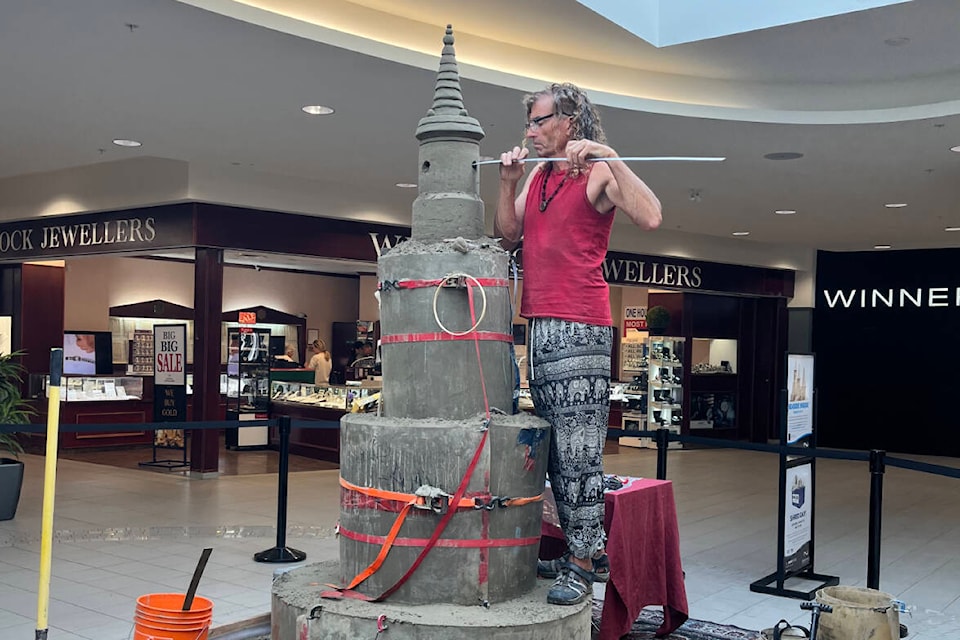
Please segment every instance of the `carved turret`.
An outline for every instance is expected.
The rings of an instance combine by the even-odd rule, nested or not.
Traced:
[[[483,204],[479,197],[479,172],[473,164],[479,159],[479,142],[485,135],[477,119],[470,116],[464,105],[455,53],[452,27],[447,25],[432,106],[418,124],[415,137],[420,141],[419,194],[413,205],[412,237],[425,242],[435,242],[459,236],[476,240],[484,235],[484,217]]]

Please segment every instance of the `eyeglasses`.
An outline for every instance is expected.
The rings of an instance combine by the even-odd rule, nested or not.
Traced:
[[[539,130],[541,127],[543,122],[555,116],[555,113],[549,114],[530,119],[525,125],[525,130]]]

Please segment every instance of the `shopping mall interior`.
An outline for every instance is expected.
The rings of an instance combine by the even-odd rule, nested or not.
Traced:
[[[269,621],[274,573],[304,565],[253,561],[282,535],[311,562],[339,559],[341,416],[375,410],[384,386],[381,257],[418,235],[411,212],[435,195],[419,127],[438,110],[445,33],[465,117],[482,129],[468,173],[486,236],[494,237],[500,155],[524,139],[524,96],[554,82],[575,82],[596,102],[610,146],[661,200],[663,225],[647,232],[617,213],[603,267],[614,329],[610,421],[603,462],[606,475],[670,480],[687,614],[718,627],[712,638],[753,638],[782,619],[807,626],[817,579],[791,578],[806,599],[751,588],[799,556],[808,570],[863,591],[879,570],[879,591],[896,598],[909,639],[960,638],[960,502],[960,432],[953,428],[952,387],[960,297],[952,266],[960,256],[960,217],[955,197],[960,168],[960,11],[954,0],[834,0],[783,8],[756,2],[549,0],[454,2],[407,0],[9,0],[0,10],[0,138],[0,354],[22,350],[23,391],[38,430],[55,415],[61,432],[21,434],[22,490],[10,519],[0,518],[0,637],[20,638],[36,629],[43,593],[43,515],[54,514],[48,624],[51,639],[118,640],[132,637],[138,595],[185,591],[203,548],[214,549],[197,592],[214,601],[211,635],[238,638]],[[529,324],[510,304],[520,411],[533,412],[528,387]],[[788,442],[830,451],[799,475],[775,446]],[[164,329],[183,354],[176,383],[155,371]],[[315,341],[329,346],[332,373],[322,386],[309,367]],[[800,544],[787,538],[791,501],[811,506]],[[209,422],[219,428],[186,431],[139,426],[168,420]],[[520,269],[504,286],[511,303],[523,296],[522,249],[511,254]],[[51,349],[63,348],[65,377],[58,391],[51,389]],[[277,533],[280,475],[289,467],[285,530]],[[871,450],[889,453],[879,506]],[[48,500],[51,437],[58,444],[54,507]],[[293,420],[288,456],[281,461],[280,417]],[[646,314],[655,307],[668,317],[660,328]],[[594,584],[596,603],[612,588]],[[72,350],[89,338],[88,358]],[[436,365],[425,358],[424,381]]]

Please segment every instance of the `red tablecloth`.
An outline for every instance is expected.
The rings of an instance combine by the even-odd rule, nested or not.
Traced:
[[[661,605],[664,610],[664,622],[656,635],[666,636],[687,621],[688,609],[680,557],[677,520],[671,481],[629,478],[622,489],[607,492],[605,496],[605,527],[608,536],[607,549],[611,566],[611,575],[606,587],[600,629],[600,640],[616,640],[627,634],[644,606]],[[551,497],[545,503],[542,533],[547,539],[542,547],[548,557],[551,540],[564,539],[556,521],[555,507]]]

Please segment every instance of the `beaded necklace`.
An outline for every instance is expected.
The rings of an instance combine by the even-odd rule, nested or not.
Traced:
[[[541,182],[539,212],[545,212],[546,208],[555,197],[564,185],[568,175],[565,174],[549,198],[546,195],[546,189],[548,180],[552,172],[552,167],[547,169],[547,170],[542,183]]]

